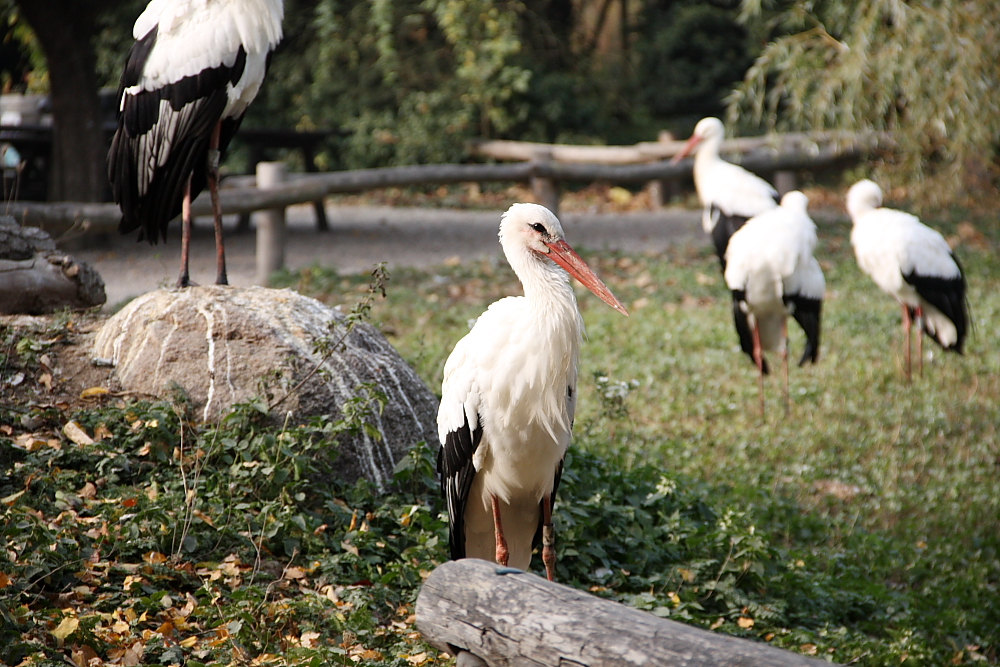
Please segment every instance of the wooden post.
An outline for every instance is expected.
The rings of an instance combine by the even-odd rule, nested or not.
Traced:
[[[797,189],[797,180],[795,171],[781,170],[774,173],[774,185],[780,196],[782,196],[788,192]]]
[[[752,641],[717,634],[665,619],[549,581],[540,577],[479,560],[467,559],[443,563],[424,583],[417,600],[416,626],[431,644],[452,654],[466,651],[482,659],[490,667],[522,665],[545,667],[584,665],[591,667],[619,667],[623,665],[674,665],[690,667],[735,667],[740,664],[761,667],[818,667],[829,663]]]
[[[268,286],[272,273],[285,267],[285,232],[286,224],[284,207],[255,212],[256,238],[257,284]],[[287,168],[284,162],[259,162],[256,167],[257,187],[262,190],[280,187],[286,180]]]
[[[650,198],[651,207],[654,211],[658,211],[668,204],[672,199],[680,194],[680,185],[679,180],[675,178],[669,179],[655,179],[650,181],[648,187]],[[661,130],[658,135],[657,142],[664,146],[672,144],[676,141],[672,133],[665,130]]]
[[[531,186],[535,202],[548,208],[554,215],[559,216],[559,207],[560,191],[559,184],[551,177],[532,174],[531,179]],[[534,161],[539,164],[547,164],[552,162],[552,154],[551,149],[541,148],[534,153]]]

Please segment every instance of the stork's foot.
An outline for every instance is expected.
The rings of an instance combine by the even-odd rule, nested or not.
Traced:
[[[182,289],[184,288],[198,286],[198,284],[189,279],[189,275],[184,274],[179,277],[175,285],[176,289]]]
[[[553,525],[549,524],[543,526],[542,535],[542,541],[543,545],[542,554],[542,559],[546,569],[546,573],[548,581],[554,581],[556,557],[554,546],[554,529]]]
[[[227,274],[224,272],[218,275],[217,274],[216,284],[221,285],[229,285],[228,280]]]
[[[496,563],[505,567],[508,565],[509,557],[509,550],[505,539],[500,535],[497,540],[495,556]]]

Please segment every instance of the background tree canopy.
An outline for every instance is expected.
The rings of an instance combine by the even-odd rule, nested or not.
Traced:
[[[286,0],[285,34],[260,97],[250,109],[246,125],[331,130],[333,134],[319,160],[328,169],[456,161],[466,158],[469,140],[488,137],[604,145],[653,139],[664,128],[685,137],[699,117],[723,114],[740,135],[774,129],[891,130],[896,149],[880,155],[876,171],[894,185],[934,183],[941,187],[925,189],[941,200],[992,185],[1000,118],[998,110],[1000,4],[985,0],[566,0]],[[146,2],[91,0],[93,64],[99,84],[116,87],[133,23]],[[0,18],[6,19],[6,41],[22,48],[0,51],[0,64],[6,91],[47,85],[38,54],[45,49],[17,17],[16,2],[36,7],[72,5],[74,0],[0,0]]]
[[[1000,138],[1000,4],[989,0],[794,0],[774,3],[763,0],[743,0],[743,21],[768,27],[773,37],[729,99],[729,119],[749,129],[834,129],[890,131],[896,150],[886,151],[874,165],[883,182],[919,189],[921,199],[940,202],[955,200],[991,186],[996,177],[997,144]]]

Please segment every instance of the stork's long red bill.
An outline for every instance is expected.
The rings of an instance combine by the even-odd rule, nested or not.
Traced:
[[[548,256],[597,296],[614,309],[628,316],[627,310],[604,283],[596,275],[585,262],[568,244],[565,239],[545,244],[550,250]]]
[[[682,149],[671,159],[670,163],[671,165],[676,164],[682,159],[691,153],[694,148],[703,138],[693,134]]]

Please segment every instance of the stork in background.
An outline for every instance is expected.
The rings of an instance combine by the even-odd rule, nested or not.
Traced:
[[[217,284],[227,284],[221,212],[218,196],[219,162],[265,76],[268,56],[282,37],[283,0],[152,0],[134,23],[133,35],[136,40],[128,54],[119,86],[118,123],[108,158],[113,197],[123,210],[119,231],[124,234],[140,229],[138,240],[146,239],[152,244],[166,239],[168,223],[181,212],[183,216],[181,266],[178,287],[190,285],[188,265],[191,229],[190,202],[208,185],[211,194],[217,254]]]
[[[776,207],[779,201],[778,192],[767,181],[736,165],[725,161],[720,156],[720,149],[725,133],[723,123],[715,117],[708,117],[699,121],[686,145],[670,162],[675,164],[695,150],[693,173],[697,192],[703,208],[702,222],[704,231],[711,235],[724,274],[726,269],[726,251],[732,235],[745,224],[748,219]]]
[[[503,251],[523,286],[524,296],[504,298],[492,304],[478,319],[470,332],[458,342],[446,362],[438,418],[440,442],[438,467],[449,513],[451,558],[475,557],[525,570],[529,567],[532,550],[541,538],[547,578],[554,579],[555,555],[551,512],[571,434],[576,404],[577,365],[584,326],[568,275],[574,277],[613,308],[626,315],[626,309],[564,239],[564,232],[555,214],[537,204],[515,204],[502,216],[499,236]]]
[[[853,223],[851,240],[859,267],[885,292],[894,297],[901,306],[905,340],[905,377],[911,378],[911,325],[916,320],[919,365],[922,374],[923,356],[921,329],[944,349],[961,354],[967,330],[968,320],[965,277],[958,261],[944,237],[909,213],[882,207],[882,191],[874,181],[866,179],[853,185],[848,192],[847,207]]]
[[[816,227],[807,212],[808,198],[800,191],[791,191],[782,198],[780,206],[752,218],[731,237],[727,252],[726,283],[732,292],[734,318],[742,349],[753,359],[759,370],[760,401],[762,415],[764,411],[763,377],[768,371],[763,351],[778,351],[783,358],[785,406],[789,406],[787,316],[792,315],[806,334],[806,346],[798,365],[818,361],[820,339],[822,299],[825,293],[825,279],[821,268],[813,255],[817,242]]]

